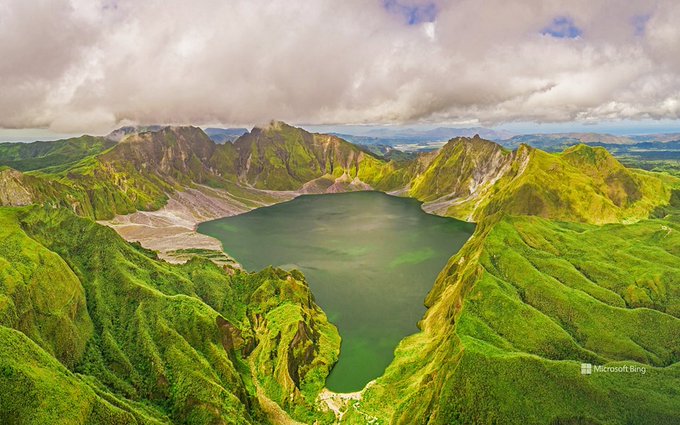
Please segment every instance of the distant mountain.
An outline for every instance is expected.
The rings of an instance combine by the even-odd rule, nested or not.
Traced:
[[[393,146],[399,144],[416,144],[428,142],[440,142],[449,140],[458,137],[470,137],[477,135],[483,138],[491,140],[501,140],[508,139],[514,135],[510,132],[479,127],[465,128],[441,127],[433,129],[425,130],[391,128],[387,128],[371,129],[364,132],[354,134],[338,133],[331,133],[353,143],[367,145],[380,144]]]
[[[212,173],[205,167],[217,147],[199,127],[165,127],[158,130],[136,133],[132,133],[124,138],[112,149],[97,157],[98,161],[117,170],[126,171],[131,175],[138,172],[144,175],[155,175],[163,178],[166,183],[175,184],[188,184],[192,182],[204,183]]]
[[[635,135],[628,136],[637,142],[660,142],[664,143],[665,142],[680,141],[680,133],[661,133],[657,134]]]
[[[645,135],[618,136],[609,134],[593,133],[547,133],[545,134],[527,134],[515,136],[499,141],[500,144],[510,149],[514,149],[522,144],[526,144],[536,148],[552,152],[556,152],[561,151],[573,145],[582,144],[610,147],[623,148],[628,147],[632,148],[636,146],[646,148],[642,143],[650,143],[659,144],[680,141],[680,133],[676,133]]]
[[[135,134],[125,138],[113,149],[97,158],[131,174],[136,172],[161,177],[164,182],[174,184],[209,183],[219,187],[222,181],[236,182],[245,186],[271,190],[298,190],[311,181],[327,176],[322,183],[330,186],[338,179],[344,178],[349,184],[356,179],[356,185],[374,181],[372,173],[382,166],[381,161],[351,144],[334,136],[313,134],[280,122],[272,122],[267,126],[247,132],[232,143],[217,144],[203,131],[195,127],[167,127],[158,131]]]
[[[368,152],[378,156],[387,161],[394,161],[403,163],[414,160],[418,155],[418,153],[413,151],[411,152],[405,152],[398,149],[392,146],[380,144],[375,144],[371,145],[356,145]]]
[[[205,128],[204,131],[215,143],[219,144],[223,144],[228,142],[232,142],[244,134],[248,133],[248,129],[244,128]]]
[[[0,168],[0,204],[11,207],[0,208],[0,339],[0,422],[89,423],[267,423],[266,409],[279,419],[288,414],[301,423],[429,423],[587,424],[604,423],[678,423],[680,372],[680,238],[680,178],[626,168],[604,148],[580,144],[552,154],[521,143],[514,151],[480,137],[454,137],[436,151],[388,161],[335,136],[312,133],[275,121],[225,144],[216,144],[198,127],[165,127],[146,132],[130,131],[111,148],[86,157],[55,172],[23,172],[7,167]],[[340,416],[315,404],[340,348],[340,336],[317,305],[301,274],[270,268],[254,274],[219,266],[197,257],[178,267],[157,259],[156,253],[123,241],[115,232],[92,221],[141,210],[157,210],[176,201],[178,194],[196,194],[198,188],[215,196],[200,198],[208,204],[228,199],[243,211],[306,193],[375,189],[421,200],[425,211],[477,222],[475,233],[442,270],[425,302],[428,308],[417,333],[400,342],[391,366],[354,400],[332,399],[344,405]],[[581,364],[645,367],[645,377],[620,372],[582,377]]]
[[[88,156],[97,154],[115,145],[115,142],[107,138],[90,136],[85,135],[80,137],[46,142],[40,141],[29,143],[0,143],[0,166],[7,166],[22,171],[29,171],[50,168],[52,172],[60,168],[64,168]]]
[[[373,129],[368,131],[366,135],[374,137],[400,139],[405,139],[425,141],[445,141],[457,137],[471,137],[476,134],[483,138],[493,140],[503,139],[512,136],[512,133],[501,130],[495,130],[482,127],[461,128],[453,127],[439,127],[434,129],[424,130],[420,130],[408,128],[406,129]]]
[[[373,185],[382,185],[381,177],[396,167],[335,136],[313,134],[280,122],[274,122],[264,128],[256,128],[232,143],[217,145],[198,127],[168,127],[146,132],[124,130],[127,134],[109,150],[87,157],[65,169],[35,177],[8,171],[5,177],[7,185],[11,184],[14,193],[23,194],[14,201],[9,196],[4,200],[3,205],[19,205],[27,203],[48,203],[68,207],[79,214],[99,219],[105,219],[139,210],[156,210],[166,203],[170,194],[200,184],[222,189],[239,190],[241,203],[260,196],[249,192],[249,188],[273,190],[298,190],[314,193],[365,189]]]
[[[591,144],[632,145],[636,141],[626,136],[617,136],[608,134],[592,133],[549,133],[547,134],[529,134],[514,136],[510,138],[499,141],[500,144],[510,149],[514,149],[524,144],[540,149],[552,152],[561,151],[571,146],[579,144]]]
[[[643,216],[671,195],[660,179],[625,168],[602,148],[574,147],[557,156],[523,145],[512,152],[479,137],[451,139],[441,150],[419,156],[414,160],[389,161],[373,155],[335,136],[310,133],[281,122],[273,122],[264,128],[255,128],[232,143],[217,145],[201,129],[194,127],[168,127],[155,131],[129,134],[113,147],[97,155],[91,156],[63,171],[39,178],[12,175],[13,188],[23,181],[23,191],[35,202],[50,201],[69,205],[80,214],[103,218],[140,209],[156,209],[165,203],[172,192],[197,184],[226,188],[236,185],[268,190],[324,192],[374,188],[387,191],[396,190],[426,202],[425,208],[440,214],[475,220],[497,211],[536,215],[554,219],[569,218],[587,222],[602,223]]]
[[[318,184],[331,185],[338,179],[359,185],[377,183],[377,178],[386,164],[355,146],[335,136],[329,135],[313,134],[299,128],[293,127],[281,122],[273,122],[262,128],[255,128],[249,133],[242,136],[231,145],[220,146],[219,150],[222,156],[213,161],[213,167],[221,171],[223,175],[235,172],[241,181],[260,189],[292,190],[301,189],[305,183],[328,176]]]

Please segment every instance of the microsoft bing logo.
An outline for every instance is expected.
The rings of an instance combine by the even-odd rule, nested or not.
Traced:
[[[581,363],[581,374],[584,375],[591,375],[592,373],[592,364],[588,363]]]

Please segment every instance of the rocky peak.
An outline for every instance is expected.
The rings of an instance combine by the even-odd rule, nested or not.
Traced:
[[[123,164],[132,164],[138,169],[167,175],[203,173],[208,167],[207,165],[217,145],[198,127],[184,127],[168,126],[156,131],[151,131],[132,134],[123,139],[111,150],[100,156],[101,160],[105,162],[117,162]]]

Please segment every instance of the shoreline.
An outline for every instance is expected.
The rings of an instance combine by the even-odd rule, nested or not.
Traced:
[[[235,197],[226,190],[207,187],[201,185],[171,194],[165,206],[156,211],[138,211],[125,215],[118,215],[109,220],[99,220],[98,223],[114,229],[121,237],[129,242],[138,242],[145,248],[158,252],[159,258],[172,263],[185,263],[187,258],[178,258],[173,252],[181,250],[193,249],[225,252],[219,239],[197,232],[198,226],[203,223],[246,213],[259,208],[271,206],[290,201],[300,196],[309,195],[328,195],[355,192],[378,192],[390,196],[417,200],[405,195],[405,189],[387,192],[377,190],[362,182],[352,181],[348,183],[340,177],[330,186],[323,189],[318,183],[323,177],[307,183],[298,191],[276,191],[246,188],[254,197],[262,197],[262,200],[249,199],[247,203]],[[430,207],[430,203],[419,202],[423,211],[428,214],[445,217],[436,210]],[[348,185],[338,188],[339,180]]]
[[[389,196],[404,197],[404,189],[388,192],[376,190],[357,178],[351,179],[347,174],[334,179],[324,176],[305,183],[301,189],[293,191],[275,191],[244,187],[240,188],[253,198],[236,197],[227,190],[200,185],[172,193],[164,206],[156,211],[139,211],[124,215],[116,215],[113,219],[97,221],[98,223],[112,228],[122,237],[129,242],[138,242],[145,248],[157,251],[160,258],[172,263],[182,263],[187,259],[179,259],[171,253],[178,250],[195,249],[225,252],[219,239],[196,232],[201,223],[246,213],[255,209],[283,203],[304,195],[319,195],[371,191],[383,193]],[[433,213],[422,206],[426,205],[421,203],[421,209],[429,214]]]
[[[364,392],[376,383],[377,378],[370,381],[359,391],[347,393],[336,393],[326,387],[323,388],[317,397],[316,403],[320,405],[322,409],[327,409],[333,412],[336,418],[338,423],[341,422],[345,414],[352,408],[358,413],[363,416],[367,424],[377,423],[379,419],[362,411],[361,408],[361,401]]]
[[[198,186],[173,193],[164,207],[155,211],[139,211],[125,215],[117,215],[113,219],[98,221],[98,223],[112,228],[122,237],[129,242],[138,242],[145,248],[157,251],[160,258],[172,263],[182,263],[188,261],[172,253],[182,250],[204,250],[224,252],[222,244],[218,239],[197,232],[198,225],[204,222],[245,213],[257,208],[271,205],[295,198],[291,192],[273,193],[252,189],[254,197],[261,195],[264,201],[250,200],[250,205],[236,198],[225,190],[210,188],[206,186]]]
[[[171,263],[184,263],[197,254],[190,251],[210,250],[209,259],[219,265],[229,265],[240,269],[244,268],[225,252],[221,241],[216,238],[197,232],[198,226],[202,223],[242,214],[261,208],[288,202],[305,195],[327,195],[356,192],[378,192],[387,196],[412,199],[419,202],[421,210],[427,214],[441,216],[427,204],[406,196],[406,189],[389,192],[384,192],[363,184],[359,187],[352,185],[341,190],[318,191],[319,186],[313,181],[306,184],[299,191],[272,191],[246,188],[251,194],[264,196],[266,201],[254,202],[249,205],[233,196],[225,190],[200,186],[173,193],[164,207],[155,211],[139,211],[126,215],[118,215],[114,219],[98,222],[114,229],[121,237],[130,242],[138,242],[145,248],[156,251],[161,259]],[[363,393],[376,382],[377,378],[367,383],[360,391],[348,393],[337,393],[325,387],[319,393],[315,402],[322,410],[331,411],[339,422],[351,408],[361,415],[368,424],[376,423],[378,419],[362,411],[361,404]]]

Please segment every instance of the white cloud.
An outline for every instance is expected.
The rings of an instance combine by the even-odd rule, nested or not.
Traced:
[[[488,124],[522,120],[549,122],[608,119],[678,118],[680,93],[680,4],[671,0],[656,1],[578,0],[569,1],[511,0],[403,1],[406,6],[435,4],[436,20],[408,25],[403,16],[386,10],[382,0],[316,0],[312,2],[268,0],[149,0],[142,2],[134,0],[0,0],[0,127],[49,127],[57,131],[103,132],[123,122],[253,124],[273,118],[309,123],[406,123],[436,121],[477,121]],[[563,39],[540,33],[558,17],[567,17],[582,33],[577,39]]]

